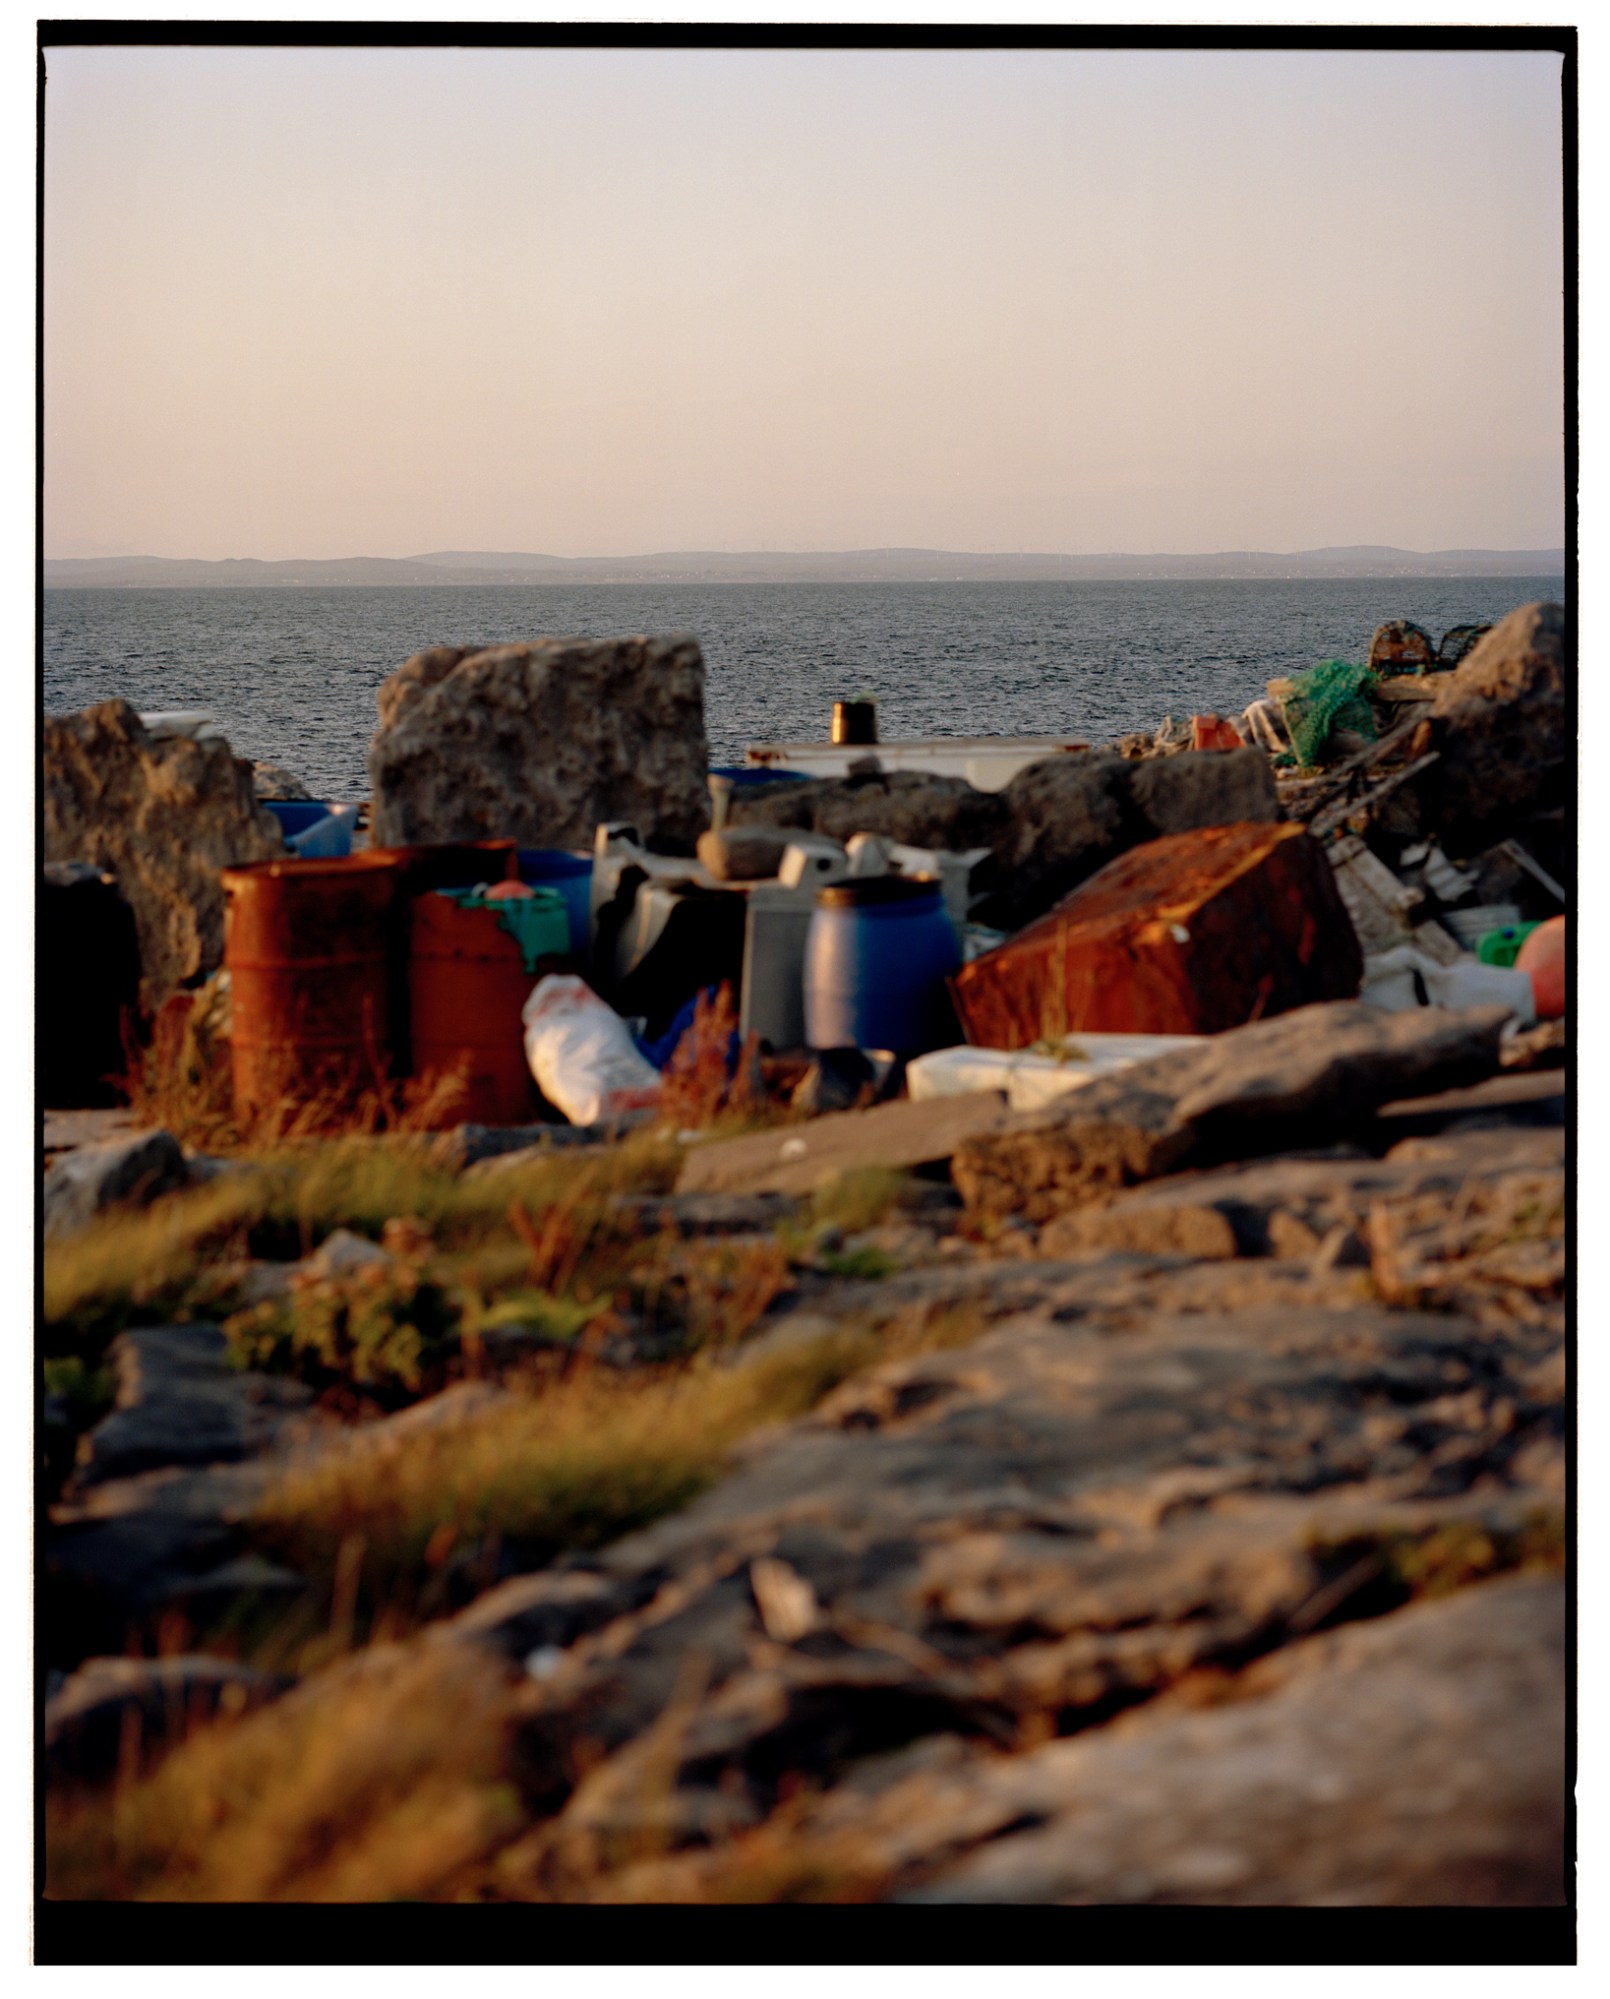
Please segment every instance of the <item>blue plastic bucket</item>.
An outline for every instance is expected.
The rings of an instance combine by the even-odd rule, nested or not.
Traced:
[[[564,898],[569,918],[571,952],[580,954],[586,950],[589,937],[591,881],[594,858],[565,850],[519,849],[517,856],[519,879],[529,886],[553,889]]]
[[[890,875],[835,883],[817,892],[806,943],[804,970],[804,1005],[807,1043],[817,1049],[854,1046],[890,1050],[904,1056],[924,1052],[956,1040],[955,1024],[945,980],[962,961],[956,931],[945,911],[939,882],[935,877]]]

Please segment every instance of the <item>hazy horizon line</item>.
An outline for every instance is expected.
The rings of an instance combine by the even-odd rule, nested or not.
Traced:
[[[818,560],[860,557],[910,557],[1001,561],[1109,561],[1206,560],[1253,557],[1295,558],[1349,556],[1543,556],[1565,558],[1564,544],[1516,548],[1466,545],[1421,549],[1386,543],[1349,543],[1286,549],[1271,548],[1046,550],[972,550],[913,544],[885,544],[815,549],[765,547],[656,549],[636,552],[609,551],[566,556],[531,550],[437,549],[396,556],[360,552],[329,556],[300,555],[273,557],[242,555],[215,557],[158,555],[131,550],[74,556],[43,554],[44,563],[170,562],[207,564],[244,563],[443,562],[468,560],[565,564],[584,562],[646,562],[675,559],[717,559]]]

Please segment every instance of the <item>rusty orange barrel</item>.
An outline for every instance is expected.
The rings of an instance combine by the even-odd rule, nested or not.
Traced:
[[[399,924],[390,991],[390,1014],[400,1074],[413,1075],[410,987],[410,933],[412,909],[417,899],[431,890],[465,888],[517,877],[517,843],[512,839],[490,840],[416,844],[370,849],[395,858],[401,870],[398,893]]]
[[[524,1052],[522,1008],[543,968],[561,962],[568,950],[569,928],[562,898],[550,890],[525,896],[526,943],[517,932],[518,905],[498,905],[469,903],[448,893],[424,893],[413,901],[409,966],[409,1002],[415,1080],[441,1086],[441,1099],[435,1107],[441,1121],[504,1125],[530,1122],[538,1108]]]
[[[222,871],[227,896],[224,966],[230,971],[233,1075],[237,1106],[247,1112],[262,1111],[287,1098],[342,1107],[385,1080],[396,1068],[389,993],[401,872],[396,858],[369,850],[338,859],[265,861]]]
[[[368,851],[394,858],[404,870],[403,894],[417,895],[433,889],[471,887],[478,883],[515,878],[518,872],[517,843],[513,838],[372,848]]]

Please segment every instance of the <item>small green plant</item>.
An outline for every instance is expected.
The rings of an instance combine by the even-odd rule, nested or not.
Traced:
[[[819,1259],[822,1267],[829,1274],[850,1279],[869,1281],[880,1280],[894,1273],[900,1267],[895,1259],[874,1246],[867,1245],[853,1250],[822,1252]]]
[[[44,1359],[43,1376],[46,1393],[62,1398],[67,1404],[75,1429],[88,1429],[113,1406],[114,1388],[110,1368],[88,1364],[82,1356],[75,1354]]]
[[[820,1226],[836,1226],[846,1234],[854,1234],[880,1224],[897,1208],[911,1185],[908,1177],[885,1167],[866,1167],[842,1172],[817,1189],[812,1199],[812,1219]]]
[[[291,1373],[319,1388],[347,1382],[394,1401],[413,1395],[440,1377],[447,1360],[458,1352],[463,1300],[412,1272],[395,1278],[383,1270],[304,1288],[283,1301],[270,1301],[238,1312],[224,1321],[234,1361],[241,1368]]]

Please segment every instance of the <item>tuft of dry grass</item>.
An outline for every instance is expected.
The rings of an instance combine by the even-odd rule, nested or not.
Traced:
[[[706,1363],[638,1375],[584,1368],[529,1395],[407,1439],[384,1453],[334,1454],[287,1473],[260,1501],[251,1520],[254,1544],[309,1574],[332,1576],[344,1548],[362,1544],[363,1601],[390,1610],[392,1630],[414,1622],[427,1548],[456,1548],[464,1557],[493,1540],[518,1545],[524,1563],[535,1566],[565,1549],[599,1546],[686,1503],[721,1477],[730,1449],[750,1428],[802,1414],[876,1351],[874,1336],[859,1326],[800,1351],[725,1370]]]
[[[722,1363],[710,1352],[678,1364],[626,1372],[582,1365],[515,1399],[378,1449],[329,1455],[288,1472],[259,1502],[250,1525],[254,1546],[311,1576],[328,1579],[360,1549],[356,1629],[401,1634],[448,1606],[438,1573],[449,1560],[490,1581],[498,1547],[514,1550],[522,1567],[535,1567],[565,1550],[598,1547],[689,1502],[724,1476],[734,1447],[751,1432],[803,1416],[850,1376],[875,1362],[971,1340],[986,1324],[976,1307],[904,1314],[898,1321],[849,1320],[815,1340]]]
[[[713,996],[702,991],[696,999],[693,1023],[678,1045],[663,1075],[659,1112],[672,1129],[705,1129],[724,1119],[748,1119],[768,1108],[758,1066],[758,1037],[752,1035],[733,1052],[738,1033],[738,1017],[730,983],[723,981]]]
[[[428,1132],[453,1121],[464,1083],[463,1073],[447,1073],[420,1080],[393,1077],[385,1050],[372,1045],[357,1065],[338,1074],[312,1077],[287,1053],[282,1076],[270,1075],[263,1101],[249,1106],[236,1101],[226,992],[216,980],[198,992],[173,994],[155,1014],[144,1042],[125,1029],[126,1072],[118,1082],[139,1123],[166,1127],[185,1144],[222,1156],[267,1150],[308,1138],[365,1136],[385,1132]]]
[[[812,1219],[819,1226],[835,1225],[848,1235],[879,1225],[898,1207],[912,1184],[909,1176],[885,1167],[852,1168],[831,1178],[817,1189],[812,1198]]]
[[[232,1149],[237,1142],[229,1043],[219,1031],[218,1008],[198,993],[178,993],[164,1002],[151,1020],[149,1037],[142,1043],[126,1021],[123,1034],[126,1069],[120,1085],[138,1124],[165,1127],[183,1142],[211,1152]]]
[[[48,1799],[46,1810],[46,1895],[54,1900],[359,1901],[452,1897],[458,1877],[512,1836],[524,1815],[504,1772],[509,1723],[508,1676],[488,1655],[467,1646],[422,1649],[382,1648],[353,1660],[249,1716],[197,1731],[147,1777],[122,1783],[112,1795],[66,1793]]]
[[[226,1267],[248,1256],[304,1256],[338,1226],[377,1237],[395,1217],[414,1218],[428,1227],[441,1250],[472,1256],[492,1245],[513,1243],[508,1217],[511,1193],[518,1194],[528,1213],[567,1199],[604,1202],[615,1193],[665,1191],[675,1178],[679,1149],[651,1136],[635,1135],[580,1162],[559,1156],[499,1178],[461,1177],[435,1158],[423,1138],[351,1139],[285,1145],[197,1187],[164,1198],[145,1210],[108,1213],[71,1237],[45,1245],[44,1308],[47,1352],[94,1349],[127,1323],[232,1310]]]
[[[388,1643],[428,1613],[419,1586],[469,1549],[522,1534],[528,1547],[594,1546],[685,1501],[720,1477],[734,1444],[763,1424],[797,1418],[866,1364],[925,1348],[958,1344],[983,1329],[982,1312],[952,1308],[888,1322],[851,1321],[811,1342],[718,1367],[708,1355],[680,1367],[627,1376],[583,1369],[528,1397],[386,1447],[309,1464],[270,1491],[250,1526],[258,1546],[281,1549],[327,1579],[327,1632],[302,1647],[302,1669],[324,1668],[275,1704],[200,1728],[144,1776],[128,1774],[110,1791],[62,1791],[46,1799],[47,1893],[51,1898],[267,1901],[485,1897],[608,1899],[656,1856],[654,1842],[610,1854],[594,1879],[574,1880],[570,1855],[558,1898],[545,1841],[533,1834],[510,1773],[524,1690],[501,1663],[471,1646]],[[827,1848],[789,1853],[782,1817],[740,1844],[708,1875],[643,1879],[639,1899],[858,1899],[875,1884]],[[649,1747],[668,1752],[698,1693],[690,1684]],[[664,1784],[666,1755],[650,1755],[628,1774],[633,1784]],[[378,1621],[380,1641],[349,1650]]]

